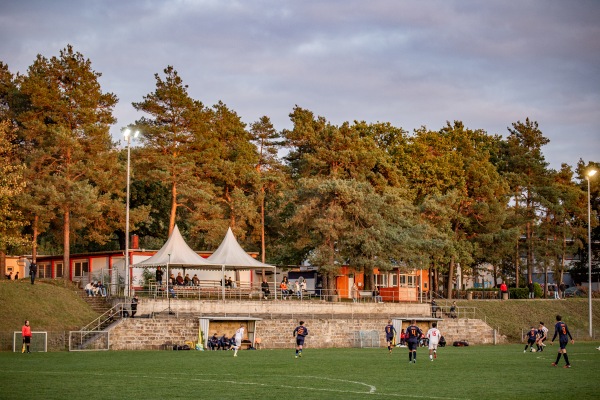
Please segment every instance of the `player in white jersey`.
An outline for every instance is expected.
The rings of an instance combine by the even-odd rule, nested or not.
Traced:
[[[429,329],[426,335],[428,339],[429,345],[429,356],[431,362],[435,358],[437,358],[437,349],[439,341],[441,334],[437,327],[437,322],[432,322],[432,328]]]
[[[241,343],[244,335],[244,331],[245,329],[242,323],[239,328],[236,332],[234,336],[235,344],[233,348],[234,348],[234,357],[237,357],[237,353],[240,347],[241,347]]]

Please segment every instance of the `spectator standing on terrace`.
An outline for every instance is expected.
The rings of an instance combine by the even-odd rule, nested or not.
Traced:
[[[22,348],[22,353],[26,353],[24,352],[30,353],[30,346],[32,334],[30,325],[28,320],[26,320],[24,325],[22,328],[22,339],[23,343]]]
[[[504,294],[509,292],[507,286],[505,282],[502,282],[500,286],[501,298],[502,299],[504,299]]]
[[[551,365],[556,367],[559,362],[562,355],[564,355],[565,360],[566,364],[563,368],[570,368],[571,366],[567,354],[566,347],[570,338],[573,345],[574,341],[572,337],[566,324],[562,322],[562,318],[559,314],[556,317],[555,331],[552,340],[553,343],[556,338],[558,334],[559,338],[559,343],[560,347],[558,351],[557,360]]]
[[[16,280],[20,279],[19,278],[19,272],[17,271],[14,278]]]
[[[36,263],[31,263],[30,265],[29,272],[32,286],[33,285],[34,285],[35,278],[37,273],[37,267]]]
[[[156,282],[159,287],[162,286],[163,274],[163,272],[160,266],[158,266],[155,273],[155,278]]]
[[[564,283],[565,282],[561,282],[559,286],[560,295],[561,296],[559,297],[564,299],[564,293],[566,289],[566,287]]]
[[[530,299],[534,299],[535,297],[535,287],[534,283],[530,280],[528,284],[529,298]]]
[[[408,344],[409,354],[409,363],[416,363],[416,357],[417,353],[416,353],[419,341],[423,335],[423,333],[420,328],[416,324],[416,320],[413,319],[411,322],[411,325],[406,328],[406,339]]]
[[[131,302],[131,318],[135,318],[134,317],[137,311],[137,306],[139,302],[137,295],[134,295]]]
[[[450,308],[450,317],[454,319],[457,318],[457,306],[455,301],[453,301]]]
[[[353,302],[357,303],[359,296],[359,290],[357,285],[355,281],[351,289],[351,295]]]

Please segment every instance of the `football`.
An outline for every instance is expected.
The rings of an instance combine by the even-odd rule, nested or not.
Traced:
[[[531,352],[536,352],[536,349],[531,349]]]

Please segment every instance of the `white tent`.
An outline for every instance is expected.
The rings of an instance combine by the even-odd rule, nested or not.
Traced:
[[[253,258],[240,246],[232,232],[231,228],[228,228],[226,235],[219,247],[211,256],[206,259],[207,262],[212,265],[221,265],[223,277],[225,274],[225,268],[232,270],[244,270],[267,269],[272,269],[274,274],[276,273],[276,267],[268,264],[263,263]],[[223,299],[225,290],[223,286]],[[275,292],[275,298],[276,296],[276,289]]]
[[[178,267],[215,266],[192,250],[187,244],[181,235],[176,224],[171,235],[167,241],[157,253],[151,257],[143,261],[133,265],[132,267],[150,267],[163,266]],[[167,276],[168,279],[168,271]]]

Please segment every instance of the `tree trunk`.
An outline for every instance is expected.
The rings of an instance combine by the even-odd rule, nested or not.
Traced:
[[[170,212],[169,231],[168,236],[170,237],[174,229],[175,224],[176,220],[177,202],[177,187],[175,182],[174,181],[172,185],[171,196],[171,208]]]
[[[447,289],[448,293],[447,297],[450,301],[453,297],[453,280],[454,276],[455,260],[454,256],[452,256],[450,262],[449,270],[448,275]]]
[[[64,240],[63,249],[63,279],[70,280],[71,276],[70,269],[70,212],[68,209],[64,212],[63,219],[63,242]]]
[[[32,247],[32,262],[35,263],[37,262],[37,248],[38,228],[39,216],[35,214],[33,222]]]

